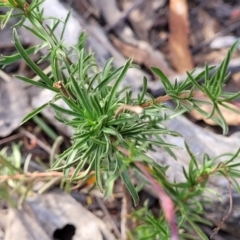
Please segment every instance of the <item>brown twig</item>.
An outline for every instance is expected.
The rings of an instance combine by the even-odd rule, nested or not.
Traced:
[[[172,99],[170,96],[166,95],[165,96],[161,96],[156,98],[152,101],[147,102],[140,105],[142,108],[146,108],[155,104],[167,101]]]
[[[20,131],[22,133],[29,138],[35,141],[36,141],[37,144],[48,153],[50,154],[51,152],[51,147],[50,147],[37,138],[37,137],[28,131],[23,128],[21,128]]]
[[[210,239],[214,239],[213,238],[218,232],[222,227],[224,223],[229,217],[232,211],[233,202],[232,195],[231,182],[227,173],[227,171],[226,166],[222,163],[219,165],[223,166],[224,172],[224,174],[228,182],[229,199],[229,209],[227,213],[223,218],[221,222],[218,226],[218,227],[214,229],[212,235],[211,234]]]
[[[30,179],[45,178],[47,178],[52,177],[50,178],[57,177],[65,177],[63,172],[51,171],[53,172],[36,172],[23,174],[7,175],[0,175],[0,181],[15,180],[21,180],[25,178],[26,181],[28,177]],[[71,177],[72,176],[74,172],[70,172],[68,176],[69,177]],[[79,175],[83,174],[81,173],[83,172],[79,172]]]
[[[160,184],[155,180],[142,163],[138,162],[134,162],[135,164],[145,176],[151,184],[155,189],[160,201],[161,201],[161,204],[166,220],[169,222],[171,231],[171,240],[177,240],[179,239],[177,225],[175,219],[175,215],[174,204],[172,200],[170,198],[164,191]],[[130,152],[122,147],[120,146],[116,146],[117,149],[125,155],[129,157],[130,157]]]
[[[161,96],[156,98],[152,101],[144,102],[146,103],[141,104],[140,107],[145,108],[146,108],[155,104],[164,102],[168,101],[172,99],[172,97],[168,95],[164,95],[166,96]],[[179,97],[185,99],[183,98],[188,98],[190,95],[190,93],[184,93],[180,95],[179,96]],[[199,94],[199,91],[196,91],[192,93],[192,96]]]
[[[0,141],[0,145],[7,143],[14,140],[22,137],[23,135],[23,133],[17,133],[17,134],[10,136],[1,140]]]
[[[0,175],[0,181],[15,180],[21,180],[25,178],[34,179],[39,178],[43,178],[56,177],[63,176],[65,175],[61,172],[58,172],[54,171],[52,172],[38,172],[22,174],[8,175]]]
[[[121,236],[121,234],[117,226],[116,225],[116,224],[112,218],[108,210],[104,204],[104,202],[99,197],[95,197],[96,200],[104,213],[112,227],[113,230],[118,239],[122,239]]]
[[[69,98],[69,94],[63,84],[62,81],[57,81],[59,82],[55,82],[53,85],[53,87],[59,89],[65,97]]]

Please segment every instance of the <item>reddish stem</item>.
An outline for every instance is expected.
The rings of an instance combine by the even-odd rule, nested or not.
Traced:
[[[135,162],[135,164],[147,178],[148,180],[155,189],[158,196],[161,202],[162,207],[166,220],[169,222],[171,231],[171,240],[177,240],[179,239],[178,232],[177,223],[176,225],[175,216],[174,204],[173,202],[170,198],[164,191],[162,187],[160,185],[152,176],[145,167],[144,165],[138,162]]]

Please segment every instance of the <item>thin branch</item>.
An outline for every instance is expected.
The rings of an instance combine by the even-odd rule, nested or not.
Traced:
[[[23,174],[7,175],[0,175],[0,181],[15,180],[21,180],[25,179],[26,180],[31,179],[46,178],[61,177],[65,177],[63,172],[51,171],[53,172],[36,172]],[[68,176],[68,177],[72,176],[74,172],[70,172]],[[79,175],[83,174],[81,173],[83,172],[79,172]],[[91,174],[90,172],[89,174]]]
[[[112,218],[108,210],[104,204],[104,202],[99,197],[95,197],[96,200],[104,213],[109,221],[109,222],[111,225],[114,232],[118,239],[121,239],[121,234],[116,224]]]
[[[222,165],[224,170],[224,174],[228,182],[229,199],[229,209],[227,213],[223,218],[221,222],[218,226],[218,227],[214,229],[212,235],[211,234],[210,239],[214,239],[213,238],[218,232],[222,227],[224,223],[229,217],[232,211],[233,202],[232,195],[231,182],[227,173],[227,171],[226,167],[222,162],[221,165]]]
[[[23,136],[25,135],[22,133],[17,133],[17,134],[10,136],[6,138],[0,140],[0,145],[7,143],[14,140],[22,137]]]
[[[172,99],[172,97],[168,95],[163,95],[165,96],[161,96],[156,98],[152,101],[149,101],[144,103],[140,105],[140,107],[145,108],[146,108],[155,104],[156,104],[168,101]],[[178,97],[183,98],[184,101],[184,97],[186,99],[190,97],[190,93],[183,93],[178,96]],[[192,92],[192,97],[197,96],[199,93],[198,89],[197,91]]]
[[[43,149],[48,153],[51,154],[51,148],[44,143],[40,140],[34,135],[28,131],[23,128],[21,128],[20,131],[22,133],[26,136],[31,139],[36,140],[36,143]]]
[[[146,108],[153,105],[158,103],[165,102],[172,99],[170,96],[166,95],[165,96],[161,96],[157,98],[156,98],[152,101],[147,102],[140,105],[142,108]]]

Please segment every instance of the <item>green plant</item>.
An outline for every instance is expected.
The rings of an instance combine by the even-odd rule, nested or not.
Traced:
[[[11,178],[11,176],[15,176],[16,174],[20,174],[24,172],[21,168],[21,161],[22,163],[20,148],[21,143],[17,144],[13,144],[9,153],[9,148],[5,147],[0,151],[0,177],[1,175],[0,182],[0,199],[6,200],[13,206],[15,206],[15,201],[12,199],[17,198],[18,195],[22,196],[21,197],[19,203],[25,198],[26,191],[27,189],[26,187],[22,185],[23,181],[15,181],[17,180]],[[30,154],[27,158],[28,159],[30,158]],[[4,180],[4,177],[8,177],[6,178]],[[28,162],[28,160],[25,161]]]
[[[51,27],[44,23],[43,11],[40,7],[42,0],[34,0],[29,4],[23,0],[0,0],[0,7],[9,7],[9,11],[1,17],[3,29],[10,18],[17,17],[22,19],[13,27],[13,41],[18,53],[11,56],[3,56],[0,63],[4,67],[19,59],[23,58],[31,69],[40,77],[41,81],[35,81],[23,76],[15,76],[21,80],[39,87],[49,89],[55,93],[55,97],[49,102],[36,109],[23,119],[23,123],[39,113],[47,106],[51,106],[55,111],[55,116],[58,121],[73,128],[74,132],[71,147],[59,155],[51,167],[55,171],[62,171],[67,179],[72,182],[87,177],[91,170],[95,172],[97,186],[103,191],[110,193],[114,182],[120,176],[132,196],[135,206],[139,201],[137,187],[133,184],[129,175],[129,169],[133,170],[141,178],[148,181],[155,189],[161,202],[162,211],[158,220],[148,213],[146,220],[147,227],[154,226],[155,231],[148,236],[145,229],[137,227],[138,232],[132,233],[137,235],[138,239],[178,239],[179,231],[182,238],[192,238],[183,231],[190,225],[202,239],[208,239],[196,223],[203,222],[209,224],[209,222],[202,220],[199,216],[203,211],[203,205],[198,199],[206,189],[208,178],[213,175],[222,174],[228,179],[230,186],[230,179],[235,183],[234,178],[239,177],[237,168],[240,164],[234,162],[240,152],[235,154],[229,153],[225,162],[217,163],[218,158],[210,159],[206,154],[200,163],[187,147],[191,159],[188,170],[182,169],[187,181],[180,183],[169,182],[166,175],[166,167],[160,166],[145,153],[149,150],[153,150],[155,146],[161,147],[174,157],[172,149],[178,147],[164,141],[161,136],[165,134],[180,136],[177,132],[170,131],[161,124],[166,120],[188,111],[194,108],[208,118],[212,118],[222,127],[223,133],[227,133],[228,127],[219,109],[220,105],[230,108],[227,104],[240,96],[240,92],[234,94],[225,92],[221,89],[229,76],[227,69],[230,58],[240,41],[235,43],[218,69],[206,65],[205,70],[195,76],[194,71],[190,72],[184,82],[172,84],[160,69],[152,67],[152,71],[158,75],[164,86],[166,95],[155,99],[146,92],[147,86],[147,79],[143,78],[143,90],[136,98],[132,96],[132,92],[121,88],[121,82],[129,68],[133,68],[132,59],[127,60],[123,67],[115,69],[112,63],[113,59],[108,60],[102,70],[98,70],[94,55],[87,51],[85,47],[86,34],[82,33],[76,46],[69,46],[64,44],[64,32],[69,16],[63,21],[53,18]],[[16,27],[25,27],[43,42],[39,45],[25,50],[19,40]],[[44,48],[49,52],[36,64],[31,58],[31,54],[35,53]],[[45,61],[50,62],[52,69],[52,73],[47,75],[39,68],[38,64]],[[212,111],[209,115],[199,107],[203,104],[212,104]],[[196,96],[201,93],[208,97],[209,101],[205,102],[197,100]],[[61,25],[63,30],[59,39],[55,34],[55,29]],[[170,108],[164,102],[170,99],[176,103],[176,107]],[[60,98],[69,106],[64,108],[56,104]],[[31,27],[24,25],[26,18],[31,22]],[[74,172],[70,174],[70,167],[74,167]],[[204,77],[204,83],[199,82]]]

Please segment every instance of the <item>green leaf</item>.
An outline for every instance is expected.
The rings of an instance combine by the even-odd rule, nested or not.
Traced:
[[[19,40],[16,29],[13,29],[13,39],[14,39],[13,43],[21,55],[22,57],[33,71],[44,81],[47,85],[52,86],[53,83],[49,77],[37,66],[29,56],[25,49],[22,46]]]
[[[141,94],[138,99],[138,103],[139,105],[143,103],[143,100],[146,94],[147,88],[147,79],[144,75],[143,81],[143,85]]]
[[[19,173],[20,172],[21,174],[22,170],[19,168],[18,168],[11,163],[5,156],[0,153],[0,165],[3,166],[4,166],[12,171]]]
[[[85,94],[83,93],[84,89],[83,91],[84,85],[82,89],[80,87],[73,76],[70,76],[73,87],[77,97],[78,101],[87,112],[91,115],[92,115],[91,108],[88,103],[88,102],[85,97]]]
[[[54,142],[58,137],[58,136],[46,122],[36,115],[34,116],[33,117],[33,121],[48,135]]]
[[[123,67],[123,68],[121,72],[117,78],[115,83],[112,89],[111,90],[110,96],[109,97],[108,101],[107,105],[109,109],[112,104],[112,102],[116,94],[117,90],[119,87],[120,83],[123,79],[127,71],[130,67],[133,59],[131,57],[125,64]]]
[[[137,204],[138,206],[139,198],[138,194],[137,192],[131,181],[129,176],[128,173],[127,169],[123,166],[123,164],[121,160],[117,160],[120,173],[121,177],[130,193],[133,199],[135,207]]]
[[[109,58],[111,59],[108,59],[103,69],[102,74],[102,79],[106,79],[109,74],[110,71],[112,67],[113,59],[114,58]]]
[[[203,92],[205,92],[203,87],[201,87],[192,75],[188,72],[187,73],[188,77],[197,88]]]
[[[55,82],[59,81],[60,79],[60,72],[59,67],[61,67],[60,62],[58,59],[58,55],[57,53],[60,48],[62,44],[62,42],[59,42],[55,48],[54,46],[54,48],[51,52],[51,60],[52,72]]]
[[[69,154],[67,161],[68,166],[69,165],[72,164],[73,160],[74,161],[77,154],[78,150],[74,150],[70,153],[72,154]],[[70,167],[66,167],[62,170],[64,171],[64,176],[67,177],[68,177],[70,169]]]
[[[83,137],[79,140],[74,143],[73,148],[74,149],[78,149],[84,145],[85,143],[86,145],[86,143],[89,139],[91,137],[91,133],[87,134],[87,136]]]
[[[66,157],[67,159],[67,156],[73,152],[73,148],[71,147],[69,148],[62,153],[58,156],[56,161],[55,161],[51,167],[52,170],[55,170],[61,163]]]
[[[117,77],[120,72],[121,70],[122,72],[123,67],[121,67],[117,69],[113,72],[100,83],[99,84],[93,91],[99,91],[101,90],[106,86],[112,81],[113,81],[115,77]]]
[[[30,12],[39,7],[45,0],[40,0],[36,1],[32,1],[30,5],[29,6],[28,11]]]
[[[98,150],[102,148],[97,148],[99,149],[95,150],[96,152],[96,156],[94,162],[95,160],[95,169],[96,183],[100,190],[101,191],[103,191],[103,189],[101,177],[101,162],[102,158],[101,154],[102,155],[101,151]]]
[[[79,114],[79,116],[84,117],[84,111],[73,101],[64,96],[62,96],[62,97],[67,104],[68,104],[71,109]]]
[[[203,240],[208,240],[209,239],[205,234],[192,220],[188,219],[187,218],[188,222],[196,232],[201,238]]]
[[[3,68],[16,62],[17,61],[21,60],[22,58],[21,54],[19,53],[15,54],[14,54],[10,56],[3,56],[2,54],[0,61],[0,65],[4,65],[2,66]],[[29,55],[33,53],[34,53],[35,49],[39,46],[35,46],[31,47],[25,50],[27,52],[25,53]]]
[[[64,23],[60,38],[60,40],[63,40],[63,38],[66,28],[68,22],[71,14],[71,11],[69,11],[64,21]]]
[[[49,103],[50,102],[46,103],[39,107],[34,110],[26,116],[24,117],[21,123],[21,125],[25,123],[26,122],[39,113],[46,107],[47,107]]]
[[[77,117],[81,117],[82,116],[81,113],[75,112],[61,107],[55,104],[51,103],[48,104],[55,110],[61,113],[68,115]]]
[[[110,135],[110,136],[113,135],[111,136],[116,136],[118,140],[119,139],[122,139],[122,137],[120,133],[113,128],[109,128],[111,127],[107,128],[103,128],[103,132]]]
[[[1,21],[1,29],[5,28],[5,27],[11,16],[14,9],[13,8],[9,10],[4,16]]]
[[[165,91],[168,92],[169,90],[173,90],[173,88],[171,83],[164,73],[159,69],[155,67],[151,67],[151,69],[161,80],[164,86]]]
[[[15,77],[19,79],[32,85],[36,85],[35,86],[43,88],[48,89],[54,92],[59,93],[59,90],[55,88],[39,82],[35,81],[23,76],[18,75],[14,75]]]
[[[23,25],[24,27],[34,35],[43,41],[45,41],[45,38],[41,35],[42,34],[38,32],[40,31],[34,30],[34,29],[29,27],[25,25]]]

